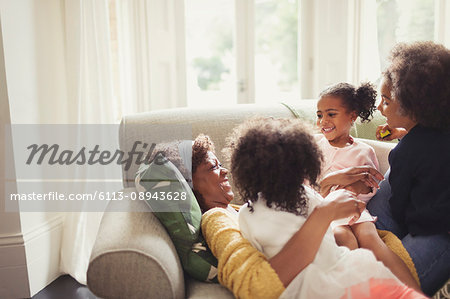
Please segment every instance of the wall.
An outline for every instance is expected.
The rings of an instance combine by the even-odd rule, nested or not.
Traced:
[[[64,37],[63,0],[1,0],[0,9],[2,19],[6,72],[11,110],[11,123],[64,123],[68,116],[67,103],[65,67],[64,60]]]
[[[64,0],[0,0],[0,12],[3,36],[3,46],[5,60],[6,78],[9,100],[10,120],[12,124],[64,123],[68,118],[66,75],[64,56],[65,52],[64,27],[63,16]],[[22,256],[21,267],[25,266],[27,279],[20,281],[23,291],[29,292],[16,297],[30,297],[44,287],[59,275],[59,256],[61,239],[62,225],[64,214],[56,213],[33,212],[8,215],[4,217],[3,208],[1,210],[0,235],[9,235],[11,243],[21,239],[27,256]],[[7,279],[13,270],[6,272],[0,272],[0,281]],[[8,110],[8,102],[2,99],[2,113]],[[22,182],[18,181],[16,190],[20,192]],[[6,287],[13,290],[13,284]],[[27,282],[27,287],[23,287],[23,282]],[[1,255],[5,260],[8,256]]]
[[[25,249],[21,232],[20,217],[20,213],[9,213],[5,212],[6,181],[6,175],[13,177],[16,174],[14,168],[6,169],[6,153],[11,154],[11,145],[4,142],[7,134],[9,135],[10,131],[6,129],[10,122],[10,113],[6,80],[3,47],[3,38],[0,30],[0,297],[3,298],[13,298],[28,297],[29,293]],[[10,192],[15,192],[17,187],[13,183]],[[0,20],[0,28],[1,30],[1,18]]]

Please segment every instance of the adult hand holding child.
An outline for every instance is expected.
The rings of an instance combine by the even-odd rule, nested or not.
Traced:
[[[372,188],[379,188],[378,182],[384,179],[383,175],[377,170],[372,167],[368,166],[358,166],[347,168],[337,171],[331,173],[324,177],[322,181],[321,180],[320,191],[321,195],[325,197],[329,194],[333,186],[338,186],[339,189],[346,189],[353,192],[357,194],[366,194],[370,192]]]

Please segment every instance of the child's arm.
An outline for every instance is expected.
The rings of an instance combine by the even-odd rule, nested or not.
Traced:
[[[339,186],[344,187],[349,186],[355,183],[355,182],[362,181],[366,186],[379,189],[379,186],[376,180],[381,180],[384,178],[382,174],[373,167],[365,166],[359,166],[345,169],[331,173],[324,178],[320,183],[320,192],[322,196],[327,196],[333,186]]]
[[[286,244],[280,252],[268,261],[278,275],[284,286],[288,286],[292,279],[313,261],[325,234],[331,222],[334,220],[352,216],[359,217],[361,212],[365,207],[364,203],[354,199],[350,193],[344,190],[340,190],[330,193],[330,196],[337,197],[332,200],[324,201],[314,209],[303,225]]]
[[[373,148],[365,145],[361,142],[358,146],[360,147],[359,153],[355,154],[353,159],[354,165],[361,166],[366,166],[371,167],[379,171],[379,163],[375,152]],[[373,196],[376,194],[377,188],[370,187],[366,185],[363,181],[358,181],[353,184],[342,187],[360,196],[357,198],[366,202]]]

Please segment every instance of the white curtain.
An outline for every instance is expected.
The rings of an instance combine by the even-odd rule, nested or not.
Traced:
[[[159,23],[152,23],[160,11],[173,18],[173,5],[167,5],[166,0],[135,0],[131,1],[115,0],[64,0],[65,6],[66,56],[67,81],[70,110],[68,122],[78,124],[118,124],[123,115],[159,108],[165,108],[182,105],[184,103],[173,103],[165,97],[164,91],[177,89],[170,85],[159,84],[160,80],[158,70],[159,65],[170,65],[171,74],[167,76],[167,82],[176,82],[175,59],[170,53],[175,53],[176,43],[159,43],[161,36],[151,32],[156,28],[163,27],[165,18]],[[103,212],[66,213],[62,240],[60,266],[61,272],[69,274],[82,284],[86,284],[86,273],[90,256],[96,237]],[[89,178],[88,174],[79,171],[76,178]],[[87,181],[81,188],[80,192],[89,190]],[[122,184],[120,180],[117,189],[108,191],[119,191]],[[165,38],[175,31],[165,31]],[[106,138],[100,133],[99,142]],[[104,179],[110,179],[105,172]],[[162,47],[158,44],[168,45]]]
[[[70,105],[72,110],[70,114],[73,118],[72,121],[76,123],[116,123],[121,113],[117,101],[114,97],[111,58],[111,43],[108,0],[65,0],[66,42],[66,58],[69,98]]]
[[[358,67],[356,71],[357,73],[355,82],[368,81],[375,82],[381,75],[378,40],[377,21],[377,5],[376,0],[368,0],[359,2],[360,7],[359,42],[358,48],[359,50],[359,58],[357,63]]]
[[[111,48],[108,0],[65,0],[66,45],[66,59],[69,101],[70,110],[69,115],[69,122],[77,124],[113,124],[119,122],[121,115],[120,104],[114,96],[111,57]],[[63,231],[60,260],[60,272],[69,274],[82,284],[86,284],[86,273],[91,251],[95,240],[103,212],[75,212],[66,214]],[[77,177],[86,178],[87,174],[77,173]],[[80,188],[87,190],[87,186]],[[77,139],[79,136],[70,136]]]
[[[186,106],[185,84],[184,27],[184,14],[183,1],[175,0],[111,0],[112,13],[116,22],[115,28],[118,46],[117,50],[120,87],[120,98],[131,102],[121,108],[125,114],[131,109],[142,111]]]
[[[120,98],[128,100],[123,102],[122,109],[126,115],[130,109],[136,111],[147,111],[153,108],[150,101],[151,95],[150,74],[152,49],[150,49],[150,43],[149,11],[150,1],[146,0],[120,1],[112,1],[113,14],[115,14],[117,43],[120,45],[117,49],[120,87]]]

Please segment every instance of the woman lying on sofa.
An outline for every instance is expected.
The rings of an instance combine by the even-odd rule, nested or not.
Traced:
[[[192,144],[192,160],[187,162],[187,150],[178,145],[175,150],[167,148],[163,151],[166,157],[181,169],[181,172],[188,182],[192,180],[192,188],[200,206],[204,213],[202,227],[203,233],[218,261],[218,276],[219,282],[231,290],[235,296],[242,298],[278,298],[295,277],[314,260],[324,232],[329,226],[332,219],[353,216],[359,217],[360,213],[364,208],[364,204],[356,199],[345,197],[332,202],[325,202],[313,212],[302,227],[283,248],[278,254],[268,259],[241,236],[237,222],[237,213],[228,205],[234,196],[227,176],[228,172],[220,163],[214,153],[214,145],[208,136],[199,135],[193,143],[183,142],[184,146]],[[358,182],[362,180],[373,187],[377,187],[376,180],[372,179],[369,173],[378,179],[383,178],[375,169],[362,167],[352,170],[352,176],[346,177],[347,183]],[[192,177],[187,169],[192,168]]]

